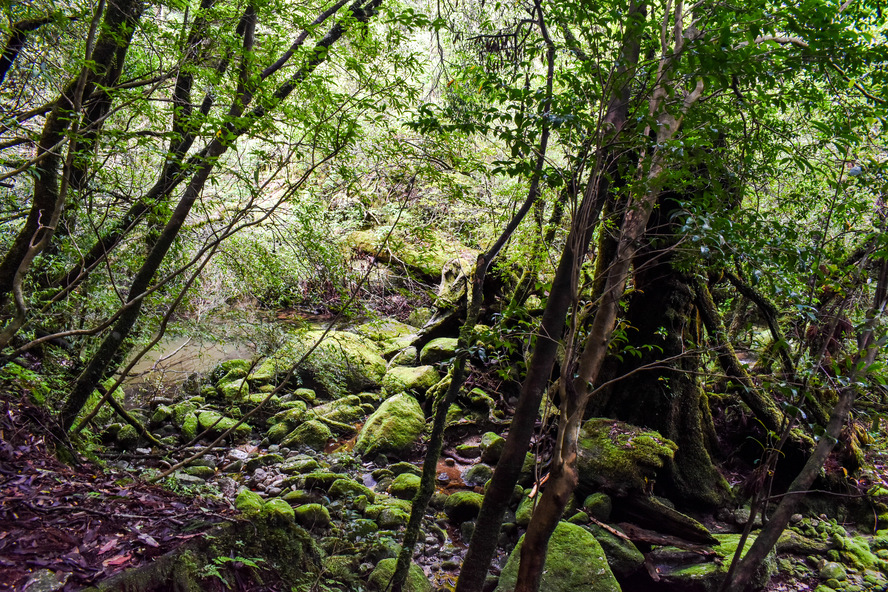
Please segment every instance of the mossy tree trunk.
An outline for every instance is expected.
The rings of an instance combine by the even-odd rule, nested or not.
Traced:
[[[627,340],[615,353],[622,359],[617,365],[615,376],[625,376],[593,407],[592,414],[612,417],[643,427],[656,430],[680,446],[661,484],[692,504],[716,505],[724,499],[723,480],[713,464],[707,445],[706,433],[712,430],[707,398],[698,379],[702,364],[699,348],[702,328],[696,305],[692,279],[674,268],[670,256],[654,249],[648,249],[635,257],[635,290],[631,299],[624,328]],[[653,365],[650,370],[636,371],[645,365]]]

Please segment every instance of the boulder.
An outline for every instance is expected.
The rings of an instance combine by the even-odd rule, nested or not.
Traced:
[[[645,557],[632,542],[616,535],[596,524],[593,524],[585,527],[596,539],[601,546],[612,572],[621,578],[630,576],[638,570],[644,563]]]
[[[593,535],[582,527],[565,522],[559,522],[549,541],[540,587],[547,592],[620,592],[620,587],[609,566],[603,550]],[[520,552],[524,539],[523,535],[510,555],[500,577],[496,592],[505,592],[513,590],[516,584],[520,557]]]
[[[395,478],[389,488],[390,494],[400,499],[407,500],[412,500],[420,486],[421,477],[410,473],[402,473]]]
[[[235,501],[235,508],[239,511],[248,516],[255,515],[259,513],[262,509],[265,501],[256,493],[246,489],[242,489],[238,494]]]
[[[217,435],[230,429],[235,428],[231,436],[236,439],[248,437],[253,429],[248,424],[242,423],[236,427],[237,420],[224,416],[214,411],[202,411],[198,416],[198,423],[201,430],[210,430],[210,435]]]
[[[388,558],[380,560],[370,575],[369,582],[372,590],[380,591],[385,590],[394,573],[397,562],[397,558]],[[411,563],[403,590],[406,592],[432,592],[433,588],[420,567],[415,564]]]
[[[345,393],[378,387],[387,367],[374,342],[357,334],[341,331],[331,331],[294,372],[302,382],[329,398],[337,398]],[[260,364],[248,378],[251,384],[278,383],[283,377],[314,345],[323,336],[323,331],[313,330],[298,335],[275,353]]]
[[[266,502],[262,507],[261,514],[273,522],[282,523],[292,523],[295,519],[295,513],[291,505],[285,500],[278,498],[274,498]]]
[[[382,385],[390,395],[404,392],[413,393],[422,398],[428,389],[435,385],[440,379],[439,373],[433,366],[429,365],[414,367],[396,366],[388,370],[383,379]]]
[[[458,524],[476,518],[480,512],[483,496],[477,493],[469,491],[457,491],[449,496],[444,506],[444,512],[451,521]]]
[[[426,365],[444,361],[454,357],[456,353],[458,342],[457,338],[449,338],[443,337],[429,341],[422,349],[420,353],[420,363]]]
[[[422,409],[415,398],[406,394],[400,394],[389,398],[368,418],[361,431],[354,447],[356,453],[365,456],[384,454],[402,455],[410,451],[425,429],[425,420]]]
[[[577,469],[581,486],[592,489],[599,489],[610,494],[625,495],[631,491],[645,491],[649,481],[654,479],[657,471],[672,457],[677,449],[676,444],[655,432],[610,419],[593,418],[583,424],[579,437]]]
[[[481,461],[487,464],[494,465],[498,462],[505,445],[505,439],[493,432],[485,432],[482,436],[480,443]]]
[[[659,574],[666,584],[687,592],[717,592],[727,572],[740,541],[741,534],[713,534],[719,545],[712,547],[717,556],[705,558],[697,553],[672,547],[659,547],[649,554],[650,560],[657,566]],[[759,567],[751,584],[751,589],[762,589],[777,570],[777,563],[773,550]],[[749,536],[741,556],[748,551],[756,537]]]
[[[328,495],[334,499],[349,497],[356,497],[362,495],[366,497],[370,502],[374,501],[376,494],[369,488],[351,479],[338,479],[329,486]]]
[[[328,426],[322,422],[317,420],[310,420],[305,422],[291,432],[282,441],[280,445],[291,448],[306,447],[316,451],[322,451],[326,448],[327,442],[334,436]]]
[[[328,509],[321,504],[315,503],[311,503],[300,506],[296,508],[294,513],[296,522],[307,528],[327,528],[331,523],[331,519]]]

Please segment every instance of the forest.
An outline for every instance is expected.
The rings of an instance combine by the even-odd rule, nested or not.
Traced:
[[[0,590],[392,592],[615,592],[888,591],[888,16],[882,0],[725,1],[641,0],[13,0],[2,4],[0,105]]]

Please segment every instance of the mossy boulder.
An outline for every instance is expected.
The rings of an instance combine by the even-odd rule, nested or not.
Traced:
[[[362,420],[367,414],[372,413],[374,408],[371,404],[364,403],[358,395],[349,395],[315,407],[307,411],[307,417],[322,418],[327,422],[334,424],[353,424]]]
[[[438,281],[444,268],[454,259],[462,259],[465,269],[471,269],[477,253],[464,247],[452,238],[440,232],[432,230],[418,234],[398,229],[391,231],[391,227],[381,226],[374,229],[357,231],[349,235],[346,240],[347,244],[357,251],[374,255],[383,263],[389,263],[393,260],[420,278],[426,280]],[[387,236],[386,249],[379,251],[379,246]]]
[[[264,505],[264,499],[255,492],[243,488],[238,494],[235,501],[235,508],[239,511],[248,516],[256,515],[260,513]]]
[[[191,412],[184,417],[181,427],[182,433],[186,441],[191,441],[197,436],[199,424],[197,413]]]
[[[410,473],[403,473],[394,478],[389,488],[389,493],[395,497],[405,500],[411,500],[419,489],[421,480],[421,477]]]
[[[332,498],[336,499],[340,498],[365,496],[367,500],[371,502],[375,500],[375,493],[370,489],[362,484],[350,479],[341,478],[333,482],[328,489],[328,495]]]
[[[613,506],[611,498],[606,494],[600,492],[596,492],[586,497],[583,503],[583,507],[588,514],[599,521],[605,522],[609,521]]]
[[[493,432],[487,432],[482,435],[479,446],[481,455],[481,461],[487,464],[494,465],[498,462],[505,445],[505,439]]]
[[[231,436],[235,439],[242,439],[248,437],[252,430],[251,426],[245,423],[237,424],[237,420],[222,415],[214,411],[202,411],[198,416],[198,422],[201,430],[209,430],[210,435],[218,435],[233,428],[234,430]]]
[[[428,389],[435,385],[440,379],[439,373],[433,366],[428,365],[414,367],[396,366],[388,370],[383,379],[382,385],[389,394],[396,394],[404,392],[413,393],[422,397]]]
[[[281,442],[282,446],[293,448],[305,447],[317,451],[323,451],[326,447],[327,443],[333,436],[332,432],[326,424],[318,420],[310,420],[305,422],[288,434]]]
[[[212,382],[216,383],[226,377],[230,379],[246,377],[253,364],[250,360],[242,359],[233,359],[220,362],[210,371],[209,376]]]
[[[246,398],[249,394],[249,385],[244,377],[231,380],[221,380],[216,386],[218,394],[227,402],[239,402]]]
[[[337,398],[343,394],[378,387],[387,367],[374,342],[357,334],[341,331],[331,331],[294,372],[304,384],[330,398]],[[278,383],[283,377],[315,344],[323,336],[323,331],[311,330],[296,336],[274,354],[261,363],[249,377],[252,384]]]
[[[153,413],[151,417],[151,424],[156,426],[164,423],[170,420],[172,416],[172,407],[162,404],[157,407]]]
[[[389,398],[368,418],[361,431],[354,447],[355,452],[364,456],[382,454],[403,455],[410,451],[425,429],[425,420],[422,409],[414,397],[403,393]]]
[[[433,364],[447,360],[455,356],[459,341],[455,338],[438,338],[430,341],[423,347],[420,353],[420,363],[426,365]]]
[[[469,491],[457,491],[449,496],[444,506],[444,512],[451,521],[458,524],[476,518],[480,512],[483,496],[477,493]]]
[[[632,542],[616,535],[602,527],[594,524],[585,527],[595,538],[601,546],[612,572],[621,578],[631,576],[644,564],[645,557]]]
[[[516,518],[516,524],[523,527],[527,527],[530,523],[535,505],[535,500],[527,496],[523,496],[519,504],[515,514]]]
[[[397,562],[397,558],[389,558],[380,560],[369,576],[369,583],[372,590],[380,591],[385,590],[394,573]],[[406,592],[432,592],[433,588],[420,567],[415,564],[411,563],[403,590]]]
[[[133,448],[139,443],[139,435],[136,429],[131,424],[124,424],[116,434],[116,440],[118,445],[121,449],[126,450]]]
[[[296,508],[294,513],[296,522],[307,528],[327,528],[331,523],[331,517],[328,510],[321,504],[315,503],[311,503],[300,506]]]
[[[580,432],[577,467],[581,486],[593,489],[600,489],[608,493],[624,495],[631,491],[643,491],[666,461],[672,458],[677,448],[676,444],[655,432],[606,418],[593,418],[584,423]]]
[[[295,521],[295,513],[292,506],[285,500],[278,498],[274,498],[266,502],[262,507],[261,514],[271,521],[277,523],[290,523]]]
[[[359,334],[372,340],[384,348],[386,344],[397,342],[403,339],[410,339],[415,335],[416,330],[413,326],[391,319],[379,319],[364,323],[356,327],[355,331]]]
[[[594,536],[582,527],[561,521],[550,538],[546,555],[545,568],[542,575],[540,590],[551,592],[620,592],[621,588],[608,565],[604,552]],[[525,537],[522,536],[509,558],[502,572],[496,592],[505,592],[513,590],[516,584],[521,549]]]
[[[725,576],[740,542],[741,534],[716,534],[712,536],[720,543],[712,548],[718,558],[703,558],[697,553],[672,547],[661,547],[651,552],[650,558],[657,565],[660,574],[665,583],[683,591],[692,592],[717,592]],[[765,586],[777,569],[776,559],[773,550],[760,566],[751,584],[751,589],[760,589]],[[756,537],[749,536],[740,558],[748,551]]]
[[[465,473],[463,479],[466,484],[476,486],[482,486],[493,476],[493,469],[489,466],[482,463],[472,465]]]

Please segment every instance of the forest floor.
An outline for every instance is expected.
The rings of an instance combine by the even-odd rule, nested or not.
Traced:
[[[196,537],[203,537],[211,526],[233,520],[237,513],[223,500],[181,495],[133,478],[131,474],[101,467],[83,459],[73,466],[60,463],[49,444],[51,440],[50,421],[44,410],[31,404],[26,397],[16,401],[14,393],[0,393],[0,590],[77,590],[125,570],[147,564]]]

